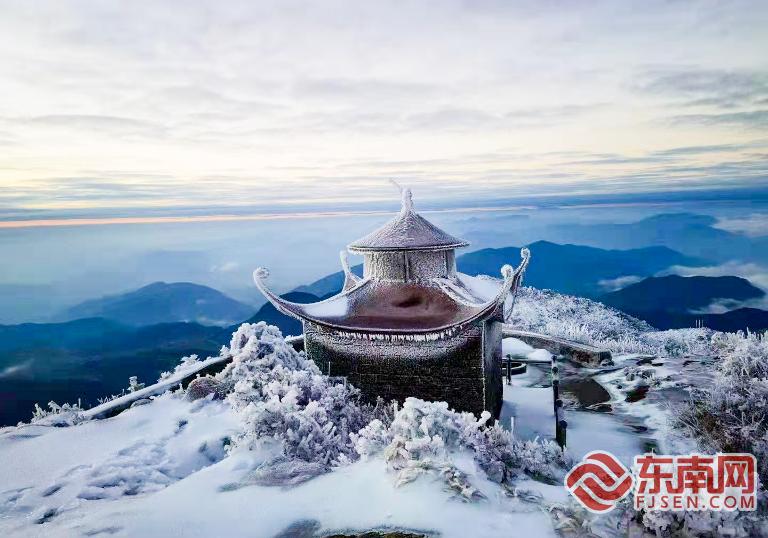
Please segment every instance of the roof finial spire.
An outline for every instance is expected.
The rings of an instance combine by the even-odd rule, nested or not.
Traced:
[[[401,212],[404,213],[413,211],[412,193],[410,188],[404,187],[400,185],[396,180],[390,179],[389,181],[400,191],[402,199],[402,203]]]

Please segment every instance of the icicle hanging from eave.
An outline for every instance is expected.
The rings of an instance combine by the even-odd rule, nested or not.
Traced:
[[[468,323],[464,323],[459,325],[438,331],[423,333],[375,333],[359,331],[354,331],[332,330],[334,336],[350,340],[359,340],[397,342],[428,342],[448,339],[455,336],[465,329]]]

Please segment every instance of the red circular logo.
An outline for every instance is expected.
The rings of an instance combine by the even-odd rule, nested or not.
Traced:
[[[605,513],[611,511],[619,500],[628,495],[632,488],[633,478],[628,469],[622,465],[620,461],[611,454],[603,451],[594,451],[587,454],[582,461],[571,469],[564,479],[566,489],[588,510],[595,513]]]

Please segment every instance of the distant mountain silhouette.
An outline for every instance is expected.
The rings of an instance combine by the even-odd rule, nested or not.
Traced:
[[[602,295],[598,299],[605,304],[634,315],[642,312],[661,311],[684,313],[705,308],[717,300],[740,302],[745,300],[763,297],[765,293],[745,279],[733,276],[722,276],[718,277],[700,276],[683,277],[676,275],[652,277],[627,286],[620,290]]]
[[[226,326],[244,319],[253,314],[254,308],[231,298],[216,290],[202,285],[182,282],[176,283],[157,282],[131,292],[88,301],[67,309],[55,319],[70,320],[82,318],[99,317],[125,324],[137,326],[173,322],[195,322],[207,325]]]
[[[344,275],[343,271],[338,271],[322,278],[310,284],[297,287],[293,292],[298,292],[311,294],[320,297],[326,296],[337,293],[341,290],[344,282]],[[359,264],[351,267],[351,271],[359,276],[363,275],[363,265]],[[295,301],[299,303],[304,301]]]
[[[693,327],[699,325],[715,330],[731,332],[749,330],[755,332],[768,331],[768,311],[754,308],[740,308],[720,314],[692,314],[664,311],[650,311],[636,314],[656,328],[663,330],[669,329]]]
[[[8,352],[23,348],[36,347],[44,347],[54,344],[58,347],[66,348],[78,346],[102,337],[106,334],[114,334],[127,331],[127,327],[116,322],[100,318],[88,318],[60,323],[26,323],[18,325],[0,325],[0,352]]]
[[[604,248],[617,248],[621,249],[660,245],[673,248],[687,255],[700,257],[720,262],[736,259],[764,262],[768,262],[768,237],[750,237],[715,227],[717,219],[713,216],[690,213],[670,213],[653,215],[636,222],[619,224],[612,223],[556,225],[552,227],[552,233],[561,241],[575,241]]]
[[[628,276],[649,276],[674,265],[700,266],[704,264],[703,260],[689,257],[665,247],[651,247],[627,250],[609,250],[570,244],[562,245],[545,241],[539,241],[529,245],[532,257],[524,280],[524,284],[543,289],[549,289],[562,293],[592,297],[606,291],[601,282]],[[519,247],[484,249],[459,256],[457,260],[458,270],[471,275],[486,274],[497,276],[500,268],[504,263],[517,264],[519,259]]]
[[[699,266],[706,265],[706,261],[684,255],[666,247],[651,247],[627,250],[609,250],[570,244],[562,245],[545,241],[538,241],[527,246],[533,255],[524,280],[525,284],[562,293],[594,297],[606,291],[600,282],[627,276],[646,277],[674,265]],[[457,267],[459,271],[471,275],[486,274],[499,277],[499,270],[505,264],[517,265],[520,258],[520,247],[487,248],[457,256]],[[340,291],[344,280],[343,272],[339,271],[307,285],[298,287],[294,291],[323,296]],[[362,264],[351,268],[357,275],[362,275]]]
[[[48,401],[75,402],[81,397],[83,405],[94,405],[98,398],[117,393],[127,386],[129,376],[136,375],[140,381],[154,382],[164,370],[172,370],[184,355],[196,354],[203,358],[216,354],[222,345],[229,341],[231,332],[219,327],[211,327],[193,323],[166,323],[143,327],[133,327],[100,318],[91,318],[56,324],[26,324],[11,326],[0,326],[0,425],[14,424],[21,420],[30,420],[35,402],[45,407]]]
[[[670,276],[649,278],[598,298],[603,303],[616,308],[645,321],[659,329],[685,328],[700,325],[716,330],[725,331],[749,330],[758,331],[768,329],[768,311],[754,308],[739,308],[719,314],[700,314],[692,311],[702,310],[717,301],[727,306],[729,302],[736,304],[746,300],[764,297],[765,293],[743,278],[731,276],[715,277],[698,276],[686,277],[671,275]]]
[[[217,354],[221,346],[229,342],[232,333],[250,313],[228,327],[207,326],[196,323],[162,323],[137,327],[102,318],[88,318],[60,323],[30,323],[18,325],[0,325],[0,426],[30,419],[35,402],[45,407],[48,401],[74,402],[80,397],[86,405],[95,405],[97,398],[120,392],[127,385],[129,376],[136,375],[140,381],[154,382],[164,370],[172,370],[184,355],[197,354],[202,358]],[[299,335],[304,331],[300,322],[277,311],[270,303],[266,303],[248,322],[262,321],[278,326],[285,335]],[[315,302],[323,298],[305,293],[294,292],[283,295],[286,299],[297,302]],[[185,287],[180,289],[191,289],[196,292],[203,286]]]
[[[82,296],[72,297],[68,291],[64,291],[51,285],[37,285],[0,283],[0,324],[14,324],[35,321],[46,322],[51,312],[55,312],[82,299]]]

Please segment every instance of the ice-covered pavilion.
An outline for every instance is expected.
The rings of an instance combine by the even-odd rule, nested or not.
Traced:
[[[269,272],[261,267],[254,272],[254,279],[259,289],[278,310],[303,322],[306,353],[325,373],[346,377],[370,402],[379,397],[401,401],[410,396],[431,400],[445,400],[453,409],[478,413],[488,409],[495,418],[499,414],[502,398],[501,345],[505,298],[516,292],[529,259],[527,248],[521,251],[522,261],[516,270],[507,264],[500,269],[503,279],[495,296],[489,300],[481,299],[463,283],[456,271],[455,250],[469,244],[434,226],[414,210],[410,190],[403,189],[402,209],[395,217],[378,229],[350,244],[347,251],[364,256],[363,278],[352,273],[346,259],[346,252],[341,252],[345,281],[341,293],[322,301],[305,305],[287,301],[268,289],[265,282]]]

